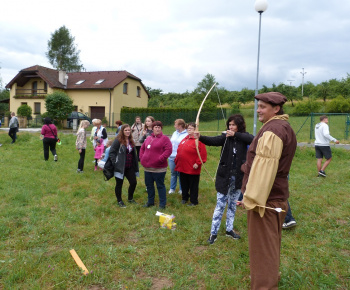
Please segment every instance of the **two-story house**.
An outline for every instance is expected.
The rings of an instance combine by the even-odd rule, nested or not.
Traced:
[[[45,103],[45,96],[57,90],[62,90],[72,98],[75,110],[86,114],[92,118],[100,119],[106,117],[110,126],[116,120],[120,119],[120,111],[122,107],[147,107],[149,95],[140,78],[126,71],[107,71],[85,72],[76,72],[68,73],[36,65],[20,71],[6,86],[10,91],[10,111],[16,112],[19,106],[26,104],[32,108],[33,113],[33,117],[46,112]]]

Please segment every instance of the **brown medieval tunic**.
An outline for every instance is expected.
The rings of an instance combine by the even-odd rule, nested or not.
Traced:
[[[279,213],[273,210],[267,210],[259,205],[275,208],[279,207],[287,211],[287,200],[289,196],[288,183],[288,175],[295,152],[297,143],[295,134],[288,122],[288,115],[279,115],[272,118],[264,124],[252,142],[247,153],[247,162],[240,167],[244,173],[242,188],[244,205],[248,210],[248,233],[251,276],[251,289],[277,289],[278,282],[280,251],[282,225],[286,213]]]

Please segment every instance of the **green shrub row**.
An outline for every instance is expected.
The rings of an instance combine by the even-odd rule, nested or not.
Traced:
[[[156,120],[160,120],[164,125],[169,125],[173,124],[176,119],[183,119],[187,122],[194,122],[198,113],[198,109],[184,108],[121,108],[121,119],[124,123],[133,124],[136,116],[140,116],[142,121],[148,116],[153,116]],[[214,108],[212,109],[204,109],[201,111],[200,118],[201,121],[209,121],[216,120],[223,117],[220,109]]]

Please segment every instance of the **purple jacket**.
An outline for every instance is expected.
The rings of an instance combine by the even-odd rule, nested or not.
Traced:
[[[141,147],[140,152],[140,160],[143,167],[148,168],[165,168],[168,166],[167,159],[171,155],[172,151],[172,145],[169,138],[161,132],[156,137],[153,132],[144,142]]]

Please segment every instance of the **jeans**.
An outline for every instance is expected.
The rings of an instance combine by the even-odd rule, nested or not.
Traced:
[[[180,177],[180,173],[177,171],[175,171],[175,164],[174,160],[170,159],[168,159],[169,169],[170,167],[171,172],[171,176],[170,189],[175,191],[177,184],[177,180],[179,177],[179,190],[182,190],[181,186]]]
[[[233,231],[233,225],[235,216],[236,208],[236,202],[241,192],[241,189],[235,189],[235,177],[231,177],[231,180],[229,188],[228,193],[225,195],[221,193],[217,192],[217,203],[216,207],[214,211],[211,229],[211,235],[217,235],[218,231],[220,227],[221,221],[227,203],[228,206],[226,216],[226,231]]]
[[[82,172],[83,171],[84,165],[85,153],[85,149],[81,149],[81,153],[78,154],[80,154],[80,158],[78,162],[78,170],[79,168]]]
[[[49,150],[51,151],[53,155],[56,155],[56,143],[55,139],[51,138],[45,138],[44,137],[43,142],[44,158],[46,162],[49,158]]]
[[[159,206],[164,207],[166,206],[166,188],[164,182],[166,172],[158,172],[160,173],[149,172],[145,171],[145,183],[147,188],[148,198],[148,204],[150,205],[154,205],[155,195],[155,191],[154,182],[155,182],[157,187],[159,198]]]
[[[15,142],[17,138],[16,134],[17,132],[17,127],[13,128],[10,128],[9,131],[8,135],[11,137],[12,141],[12,143],[16,143]]]
[[[287,199],[288,206],[288,210],[285,218],[284,223],[287,223],[291,221],[295,221],[294,217],[293,217],[290,205],[288,200]]]

